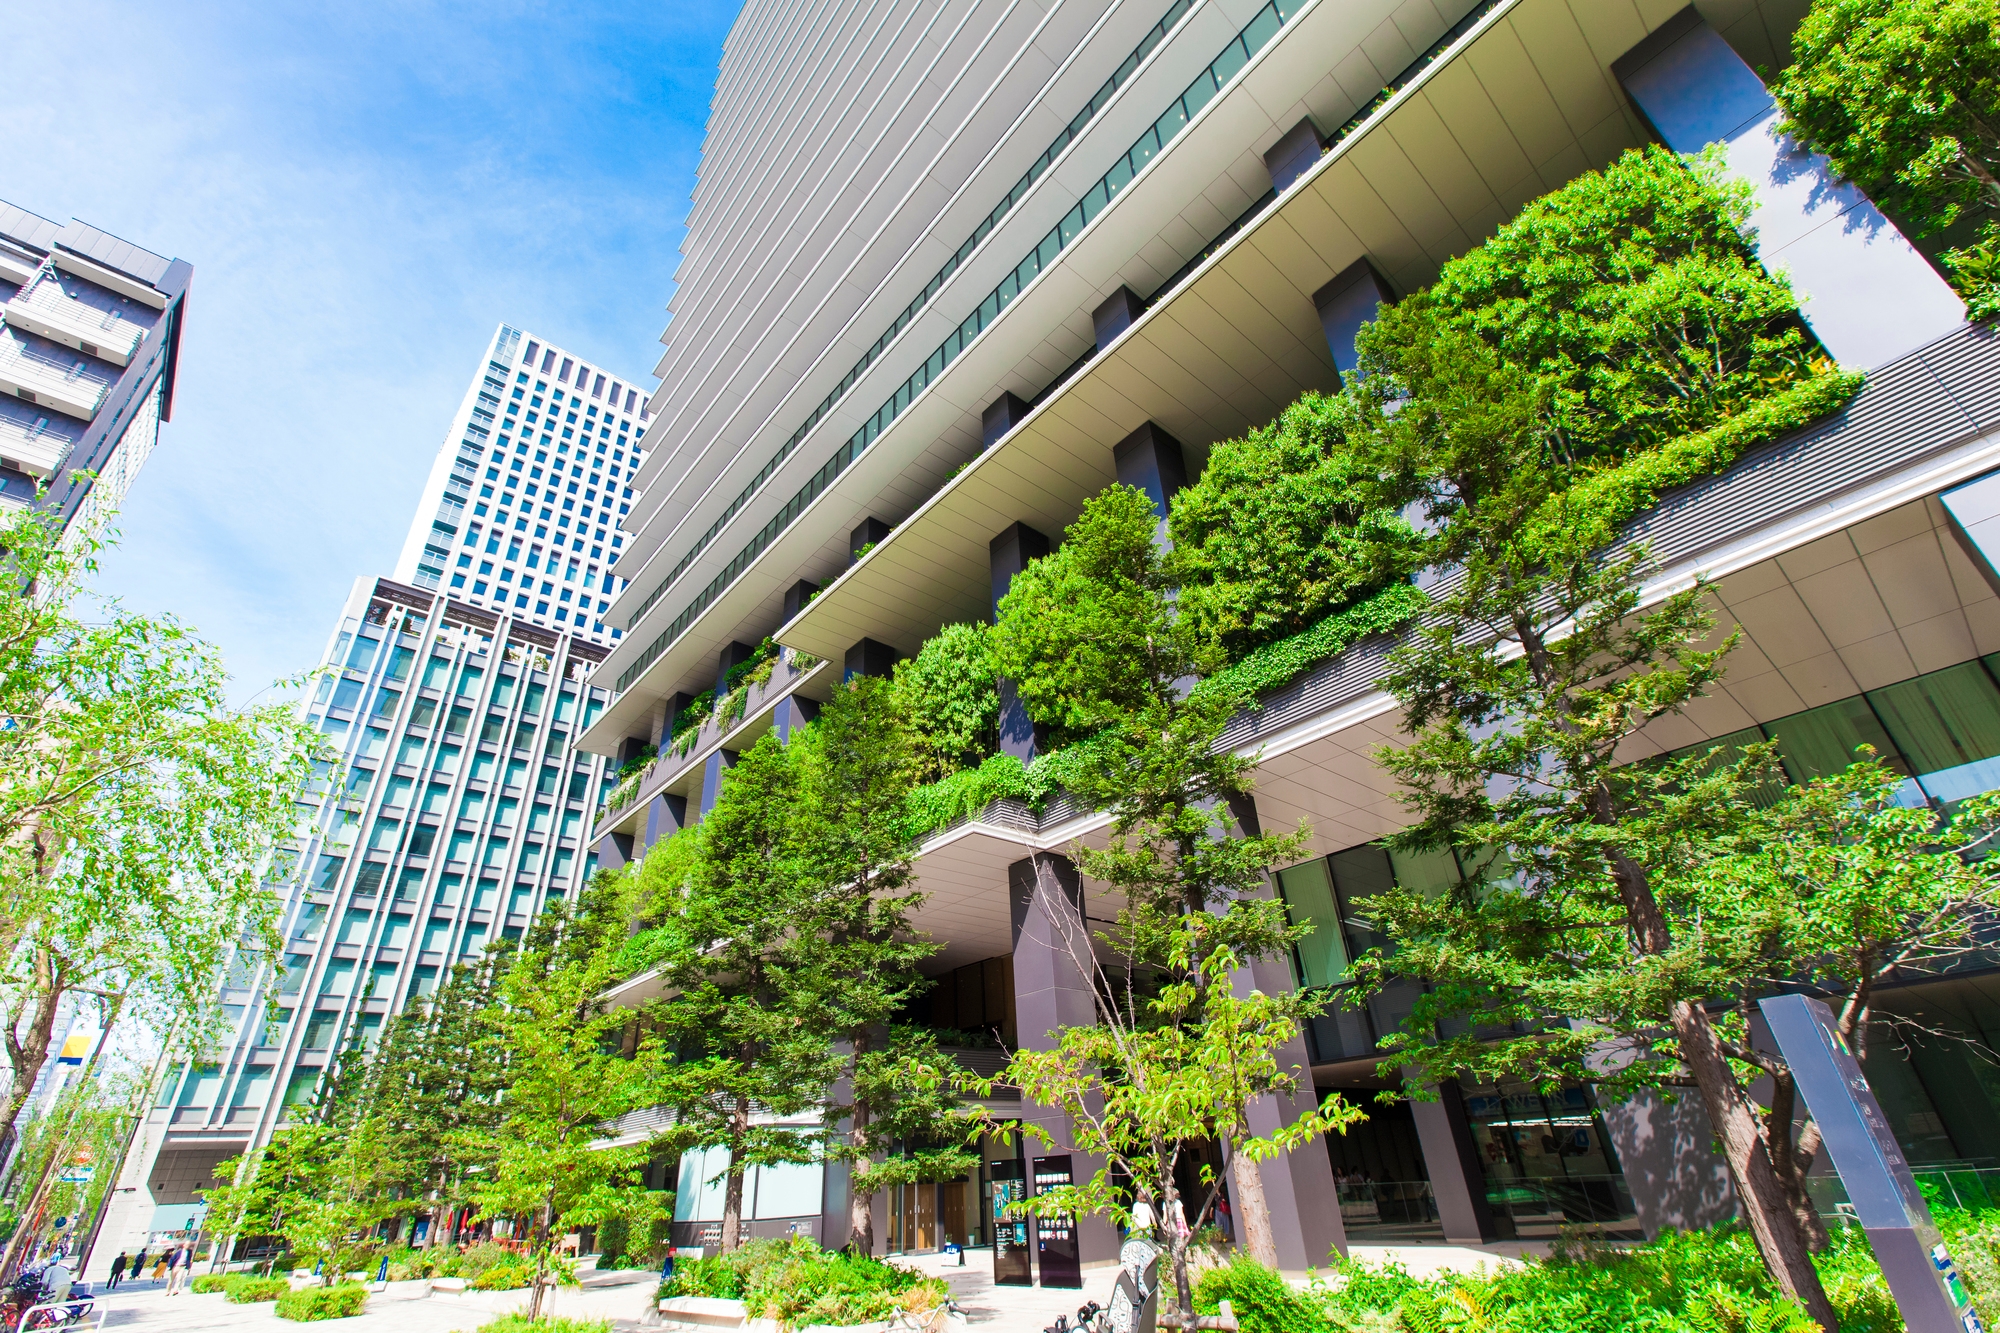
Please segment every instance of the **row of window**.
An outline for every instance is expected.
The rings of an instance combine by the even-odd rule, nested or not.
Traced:
[[[780,511],[641,654],[643,660],[620,674],[617,688],[622,692],[744,568],[750,564],[920,394],[1121,191],[1155,155],[1162,151],[1248,62],[1281,31],[1288,18],[1288,8],[1273,0],[1261,9],[1036,246],[829,459]]]
[[[831,411],[879,356],[933,299],[947,281],[1009,213],[1060,154],[1081,133],[1193,5],[1193,0],[1174,0],[1169,9],[1021,177],[979,223],[933,277],[776,452],[634,612],[632,619],[635,623],[664,595],[814,428]]]

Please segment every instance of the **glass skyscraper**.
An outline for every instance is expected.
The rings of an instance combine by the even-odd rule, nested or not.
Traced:
[[[338,756],[301,807],[300,834],[275,857],[271,889],[281,900],[284,951],[274,964],[239,966],[226,980],[222,1001],[233,1030],[208,1060],[171,1071],[136,1142],[91,1262],[101,1270],[119,1250],[186,1229],[216,1163],[267,1141],[296,1105],[309,1101],[333,1054],[354,1037],[372,1042],[388,1018],[499,938],[518,937],[547,901],[577,893],[597,864],[587,838],[608,779],[608,762],[574,748],[574,738],[602,711],[608,691],[592,682],[611,637],[597,618],[606,558],[622,541],[618,523],[636,450],[639,390],[545,341],[502,326],[458,411],[416,513],[394,578],[358,578],[325,645],[316,693],[301,707]]]

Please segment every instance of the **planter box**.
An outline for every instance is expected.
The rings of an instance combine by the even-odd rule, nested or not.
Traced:
[[[457,1277],[437,1277],[429,1280],[429,1290],[434,1293],[449,1293],[454,1294],[466,1292],[468,1285],[467,1279]]]

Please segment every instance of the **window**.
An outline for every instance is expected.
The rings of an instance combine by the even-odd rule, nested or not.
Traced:
[[[387,669],[387,679],[402,681],[409,677],[414,657],[414,650],[406,647],[398,646],[393,651]]]
[[[409,716],[409,726],[413,728],[429,728],[435,720],[437,705],[434,701],[419,697],[413,702],[411,714]]]
[[[448,744],[439,746],[434,753],[432,767],[433,771],[441,775],[450,775],[457,772],[460,753],[460,747]]]
[[[449,784],[433,782],[427,787],[423,804],[423,812],[429,814],[438,814],[443,812],[446,807],[451,789]]]
[[[331,703],[332,708],[350,710],[356,707],[360,699],[363,687],[362,682],[351,679],[343,678],[336,684]]]
[[[380,757],[385,751],[389,733],[382,728],[369,728],[365,731],[359,757],[372,759]]]
[[[436,825],[418,824],[412,828],[407,849],[408,855],[412,857],[428,857],[433,849],[438,831]]]
[[[540,772],[536,787],[536,795],[541,796],[548,796],[554,793],[560,778],[560,773],[555,767],[545,766]]]
[[[540,714],[547,689],[543,684],[531,682],[524,695],[523,711],[526,716],[535,716]]]
[[[343,857],[329,855],[321,855],[308,885],[315,890],[329,892],[333,890],[345,862]]]
[[[374,769],[356,768],[349,771],[346,787],[348,795],[355,799],[364,799],[375,775]]]
[[[504,734],[506,721],[503,714],[489,714],[483,723],[479,741],[486,743],[498,743]]]
[[[392,849],[400,830],[400,821],[392,819],[378,818],[371,835],[369,846],[372,850],[385,851]]]
[[[470,718],[470,709],[463,705],[454,705],[447,716],[445,727],[445,735],[456,737],[463,737],[468,730]]]
[[[425,737],[414,735],[407,735],[399,747],[396,761],[397,765],[409,765],[420,764],[427,743]],[[407,785],[407,778],[403,780]]]
[[[380,642],[378,639],[362,636],[355,640],[346,665],[355,670],[364,672],[368,670]]]
[[[546,834],[552,826],[552,806],[537,803],[531,809],[527,831],[532,834]]]
[[[446,858],[448,863],[462,863],[469,858],[475,837],[472,833],[461,832],[453,834],[448,843]],[[456,876],[445,876],[445,881],[456,882]],[[441,880],[440,901],[444,900],[442,896],[445,891]]]
[[[514,749],[532,749],[537,729],[534,725],[523,722],[516,727],[514,738]]]
[[[506,772],[506,778],[505,787],[509,789],[519,789],[525,781],[526,763],[518,759],[509,763]]]
[[[385,807],[400,807],[407,803],[413,780],[407,777],[394,777],[387,785],[383,802]]]
[[[519,803],[517,799],[510,797],[502,797],[496,805],[495,828],[510,829],[514,825]]]
[[[459,679],[457,694],[462,697],[477,694],[483,674],[483,668],[468,666],[462,670]]]

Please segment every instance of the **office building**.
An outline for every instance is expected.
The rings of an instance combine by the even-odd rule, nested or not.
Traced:
[[[548,900],[576,894],[598,864],[587,837],[608,779],[607,764],[573,744],[609,698],[595,674],[609,642],[574,573],[614,550],[624,460],[633,457],[637,394],[621,380],[615,412],[608,377],[569,354],[503,326],[420,500],[399,570],[413,578],[358,578],[326,643],[317,693],[301,707],[340,757],[311,807],[309,828],[276,859],[284,952],[277,967],[233,970],[220,999],[232,1030],[211,1061],[170,1071],[138,1134],[90,1265],[99,1276],[121,1248],[186,1230],[203,1215],[195,1191],[211,1186],[215,1163],[260,1145],[315,1093],[332,1054],[357,1037],[372,1043],[385,1020],[499,938],[518,938]],[[483,395],[521,405],[513,415],[487,411]],[[463,480],[459,460],[477,453],[477,475]],[[264,1006],[275,994],[280,1019],[267,1024]],[[460,585],[444,571],[471,571]]]
[[[842,672],[878,672],[949,623],[988,617],[1007,580],[1115,479],[1164,499],[1200,468],[1204,450],[1354,369],[1353,331],[1383,299],[1415,289],[1531,199],[1654,138],[1689,153],[1721,140],[1731,171],[1754,187],[1762,256],[1790,272],[1821,344],[1871,381],[1849,410],[1678,493],[1643,522],[1669,582],[1704,573],[1753,646],[1714,697],[1654,733],[1661,750],[1746,735],[1778,737],[1798,775],[1814,771],[1807,734],[1838,755],[1865,739],[1904,764],[1922,796],[1944,802],[2000,782],[2000,694],[1983,656],[2000,648],[1982,489],[1953,490],[2000,464],[1989,385],[2000,351],[1887,219],[1811,160],[1775,153],[1770,102],[1752,69],[1782,63],[1801,4],[1386,0],[1371,4],[1164,1],[1028,11],[992,3],[934,16],[893,4],[871,17],[915,25],[902,60],[848,64],[818,35],[850,12],[748,5],[727,45],[671,323],[614,623],[628,632],[603,665],[615,697],[584,745],[608,754],[660,743],[679,709],[766,635],[807,657],[657,758],[636,793],[599,821],[600,856],[633,857],[711,803],[736,750],[809,709]],[[1437,1101],[1382,1111],[1351,1135],[1263,1166],[1284,1267],[1318,1264],[1347,1235],[1534,1236],[1575,1218],[1630,1232],[1705,1220],[1730,1205],[1726,1182],[1687,1106],[1600,1105],[1590,1088],[1448,1087]],[[1394,734],[1378,642],[1319,663],[1231,727],[1229,741],[1261,755],[1256,806],[1266,827],[1311,820],[1315,855],[1279,877],[1292,909],[1319,927],[1283,984],[1337,982],[1346,957],[1372,943],[1350,906],[1372,889],[1456,872],[1381,851],[1404,815],[1369,752]],[[1037,913],[1045,896],[1095,900],[1061,850],[1103,825],[1060,799],[1039,814],[1004,802],[925,841],[916,860],[940,996],[1023,1044],[1090,1015]],[[1955,1046],[1874,1060],[1914,1160],[1994,1155],[1992,1100]],[[976,1239],[999,1180],[991,1163],[963,1182],[902,1192],[876,1233],[908,1249]],[[1295,1054],[1318,1089],[1367,1098],[1393,1008],[1324,1017]],[[787,1177],[751,1228],[821,1233],[838,1225],[841,1180]],[[1993,982],[1969,973],[1888,999],[1974,1033],[1995,1023]],[[1084,1262],[1111,1257],[1110,1229],[1089,1219],[1078,1229]],[[1339,1203],[1335,1173],[1398,1186]],[[681,1222],[695,1237],[713,1201],[684,1189]]]
[[[1668,585],[1704,574],[1749,644],[1720,691],[1651,734],[1659,749],[1773,736],[1801,778],[1866,739],[1909,771],[1913,798],[1942,803],[2000,784],[1999,483],[2000,343],[1976,328],[1933,268],[1861,194],[1769,135],[1776,112],[1753,70],[1784,63],[1798,0],[1370,0],[1154,0],[1047,7],[783,6],[750,0],[725,48],[626,548],[608,621],[627,631],[600,669],[615,693],[582,745],[624,755],[673,735],[675,714],[768,635],[789,654],[740,709],[684,734],[595,829],[606,862],[633,857],[706,809],[738,750],[809,712],[843,673],[882,671],[948,623],[989,617],[1008,580],[1114,479],[1166,500],[1207,451],[1354,369],[1354,330],[1385,300],[1419,287],[1530,200],[1651,140],[1688,153],[1720,141],[1730,172],[1753,188],[1762,257],[1789,271],[1820,343],[1870,381],[1850,408],[1675,494],[1640,522]],[[1316,1265],[1346,1239],[1538,1237],[1573,1219],[1625,1234],[1708,1221],[1733,1206],[1699,1111],[1652,1101],[1603,1105],[1592,1091],[1446,1085],[1437,1101],[1383,1109],[1345,1138],[1262,1165],[1283,1267]],[[1370,751],[1395,735],[1394,702],[1377,687],[1386,645],[1372,640],[1316,664],[1230,726],[1228,742],[1261,756],[1255,804],[1267,828],[1311,821],[1312,856],[1279,877],[1294,914],[1317,924],[1311,948],[1258,984],[1329,984],[1371,939],[1351,904],[1375,888],[1456,873],[1378,847],[1405,817]],[[994,1027],[1030,1046],[1091,1012],[1041,918],[1037,888],[1096,905],[1063,850],[1105,822],[1059,798],[1039,813],[1006,801],[925,839],[915,862],[948,1028]],[[1995,1081],[1951,1041],[1875,1045],[1868,1069],[1908,1154],[1919,1163],[2000,1156]],[[983,1239],[996,1188],[1038,1174],[1017,1161],[886,1198],[878,1238],[905,1250]],[[1319,1090],[1368,1099],[1391,1005],[1322,1017],[1292,1056]],[[752,1233],[845,1234],[839,1169],[789,1168],[751,1201]],[[2000,1028],[1993,971],[1969,968],[1877,1000],[1965,1034]],[[681,1180],[680,1238],[707,1239],[713,1162]],[[1112,1257],[1110,1228],[1087,1218],[1078,1233],[1084,1263]]]
[[[93,532],[121,505],[132,480],[157,443],[160,424],[171,418],[185,303],[193,268],[186,261],[166,259],[79,221],[60,224],[0,201],[0,471],[0,506],[33,504],[38,487],[46,488],[42,503],[69,527]]]
[[[449,425],[392,576],[415,587],[441,589],[472,607],[507,612],[517,620],[608,644],[623,634],[603,623],[606,610],[621,585],[609,572],[626,539],[620,526],[638,497],[630,483],[643,455],[638,442],[649,418],[642,389],[543,339],[502,324]]]

